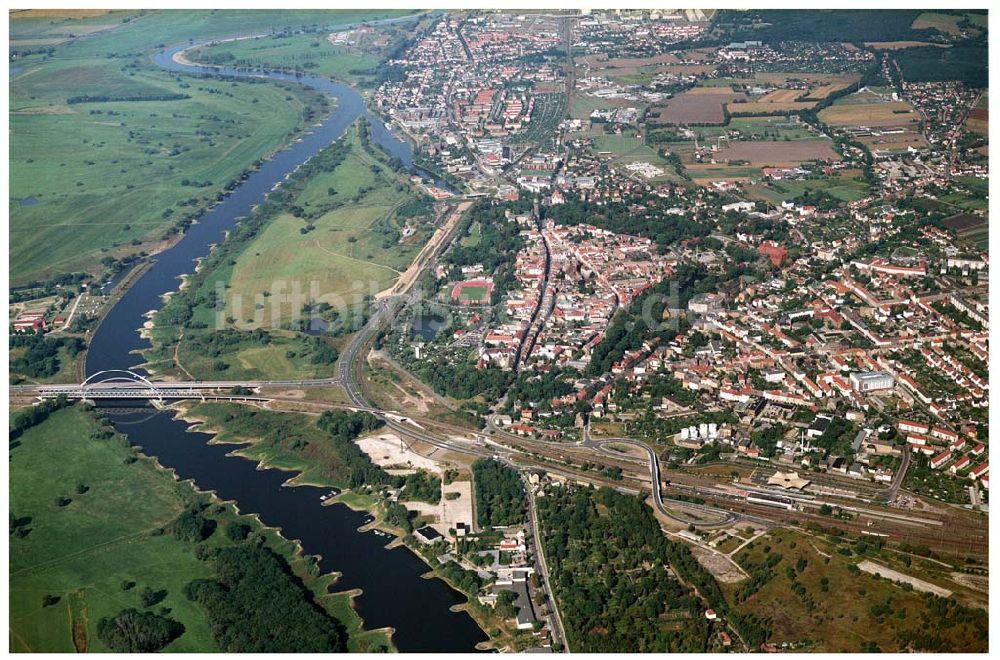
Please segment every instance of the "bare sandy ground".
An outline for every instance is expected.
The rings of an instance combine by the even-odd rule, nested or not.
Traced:
[[[427,470],[442,478],[446,463],[424,455],[401,442],[397,435],[390,433],[385,433],[357,439],[357,445],[370,457],[373,462],[395,474],[405,474],[420,469]],[[464,522],[471,527],[473,522],[473,492],[471,480],[458,480],[442,487],[442,495],[438,504],[413,501],[402,502],[407,508],[431,519],[430,525],[447,537],[449,528],[455,528],[459,522]],[[448,499],[449,493],[458,493],[458,498]],[[441,452],[443,459],[446,452]]]
[[[459,522],[463,522],[471,527],[473,520],[473,496],[472,481],[456,481],[443,487],[443,495],[440,507],[440,523],[443,528],[442,533],[447,533],[448,528],[455,528]],[[446,496],[450,493],[458,493],[458,498],[450,500]]]
[[[361,438],[356,441],[358,445],[371,459],[374,463],[382,467],[406,466],[414,470],[419,469],[425,469],[437,474],[441,474],[441,468],[437,462],[413,451],[404,444],[397,435],[389,433]]]
[[[725,583],[735,583],[746,579],[746,574],[730,558],[725,555],[702,546],[689,545],[691,552],[702,566],[706,568],[718,581]]]
[[[946,598],[950,597],[953,592],[947,589],[872,562],[868,560],[864,560],[858,564],[858,568],[866,572],[877,575],[890,580],[898,582],[909,583],[915,590],[927,592]]]

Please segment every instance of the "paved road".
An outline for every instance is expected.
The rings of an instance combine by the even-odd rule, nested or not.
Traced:
[[[534,494],[529,484],[525,481],[524,486],[528,496],[532,527],[534,532],[532,536],[535,555],[538,559],[542,585],[551,608],[552,615],[548,617],[549,628],[551,632],[553,642],[561,644],[568,654],[570,650],[565,634],[557,602],[551,588],[548,568],[541,542],[541,529],[538,518]]]
[[[657,510],[673,520],[685,524],[693,524],[697,527],[709,529],[733,525],[743,518],[742,514],[704,505],[674,500],[669,500],[672,508],[723,517],[715,522],[692,521],[676,515],[665,505],[660,488],[660,468],[655,451],[646,443],[633,438],[611,438],[596,440],[591,437],[589,424],[583,428],[583,439],[572,443],[535,440],[533,442],[557,448],[585,448],[621,459],[627,456],[609,449],[607,445],[618,444],[628,444],[641,448],[646,452],[650,467],[651,490]],[[486,431],[491,434],[509,437],[513,443],[519,438],[512,437],[495,423],[495,416],[489,416]]]
[[[885,492],[886,497],[888,502],[894,502],[898,496],[898,492],[902,484],[911,460],[911,450],[908,443],[903,449],[901,464],[889,487]]]
[[[664,504],[660,487],[661,481],[658,457],[653,449],[644,442],[630,438],[613,438],[598,440],[589,439],[589,430],[583,446],[592,447],[603,453],[622,456],[607,447],[610,445],[619,444],[626,444],[641,448],[647,453],[650,467],[651,489],[655,506],[661,513],[675,521],[703,528],[712,528],[727,527],[737,523],[740,519],[740,514],[709,506],[686,502],[671,501],[671,507],[715,515],[722,515],[723,519],[713,522],[695,522],[677,515]]]

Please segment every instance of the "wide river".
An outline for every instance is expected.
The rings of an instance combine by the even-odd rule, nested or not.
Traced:
[[[341,505],[321,506],[320,496],[326,489],[284,486],[292,474],[271,469],[259,471],[253,462],[228,455],[233,445],[209,445],[210,434],[189,431],[190,425],[168,412],[111,412],[116,427],[166,467],[175,469],[181,478],[192,479],[199,488],[216,492],[221,499],[235,501],[242,513],[257,514],[265,524],[279,528],[285,537],[298,540],[307,553],[321,555],[321,570],[342,573],[335,590],[362,589],[355,606],[368,628],[393,627],[393,642],[400,651],[469,651],[488,638],[468,614],[450,610],[465,599],[441,580],[421,578],[429,568],[407,548],[385,549],[387,537],[357,531],[369,516]],[[373,140],[411,167],[412,155],[409,144],[396,138],[377,117],[368,112],[361,96],[350,87],[320,78],[267,72],[268,79],[297,82],[336,98],[336,111],[308,134],[273,156],[222,201],[201,216],[174,247],[157,255],[155,263],[132,285],[106,317],[93,337],[86,361],[87,375],[110,369],[133,369],[143,361],[139,352],[150,344],[138,334],[149,311],[161,308],[163,295],[177,289],[181,275],[192,272],[198,258],[208,255],[211,245],[222,242],[225,234],[284,177],[339,136],[362,114],[371,122]],[[178,64],[172,56],[191,44],[169,48],[153,56],[156,64],[172,71],[246,77],[264,75],[235,69],[216,69]]]

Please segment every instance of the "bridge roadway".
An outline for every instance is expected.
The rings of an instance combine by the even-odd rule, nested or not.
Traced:
[[[142,381],[121,381],[72,384],[32,385],[19,385],[10,387],[10,393],[45,398],[54,398],[60,395],[66,395],[70,399],[86,398],[90,399],[135,398],[167,398],[171,399],[204,398],[210,395],[218,395],[224,391],[239,387],[257,390],[269,387],[320,387],[337,385],[341,382],[339,378],[320,379],[243,381],[153,381],[149,383]]]

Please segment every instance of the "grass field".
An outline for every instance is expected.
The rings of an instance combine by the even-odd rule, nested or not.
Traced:
[[[622,156],[630,153],[644,146],[642,138],[634,135],[614,134],[608,134],[593,137],[593,150],[596,152],[607,152],[612,153],[616,156]]]
[[[863,198],[868,194],[867,186],[858,176],[847,173],[843,173],[837,176],[827,177],[816,180],[807,180],[775,181],[769,185],[759,184],[748,188],[748,194],[753,199],[761,199],[777,205],[784,201],[796,198],[807,191],[822,191],[840,200],[848,202]]]
[[[145,72],[126,77],[112,64],[42,66],[21,74],[12,82],[11,149],[11,198],[37,197],[38,204],[11,206],[10,275],[14,284],[63,272],[92,269],[103,255],[150,248],[169,226],[195,209],[206,207],[232,178],[288,140],[310,99],[301,89],[243,83],[201,82],[186,88],[161,72]],[[190,100],[65,104],[65,98],[81,91],[88,78],[95,89],[111,95],[185,93]],[[146,241],[142,248],[132,242]],[[73,87],[62,84],[74,79]]]
[[[173,77],[155,67],[144,55],[163,45],[212,36],[306,26],[339,25],[404,14],[400,11],[298,11],[237,10],[231,11],[189,11],[93,12],[45,15],[19,11],[11,21],[11,38],[25,43],[43,41],[53,52],[21,55],[10,68],[10,274],[13,285],[73,270],[98,271],[100,258],[156,248],[165,228],[206,206],[231,179],[287,141],[294,129],[302,126],[302,110],[314,97],[296,85],[283,89],[274,84],[224,83]],[[122,101],[113,99],[183,94],[191,97],[177,100]],[[68,104],[67,99],[83,96],[111,98],[105,102]],[[15,200],[36,197],[40,203],[26,207]]]
[[[459,298],[461,301],[480,302],[484,302],[487,297],[488,288],[485,286],[467,286],[462,288]]]
[[[727,129],[740,131],[742,137],[746,139],[761,140],[789,140],[812,139],[816,137],[815,133],[809,130],[805,124],[795,118],[775,117],[757,117],[753,118],[733,118]]]
[[[169,534],[151,536],[152,530],[169,524],[195,496],[190,486],[176,482],[145,459],[126,466],[124,459],[130,452],[117,440],[92,440],[87,435],[97,424],[77,406],[54,413],[49,420],[25,433],[10,454],[10,502],[13,515],[31,518],[29,534],[23,538],[11,537],[10,563],[11,651],[73,652],[72,621],[84,625],[88,650],[107,651],[96,637],[96,622],[127,607],[141,608],[138,593],[144,586],[169,592],[162,605],[171,609],[170,617],[184,624],[186,631],[166,649],[172,651],[218,650],[202,611],[182,596],[182,587],[192,579],[209,576],[209,566],[195,557],[194,547]],[[60,597],[56,604],[45,608],[41,601],[46,594]],[[53,501],[61,495],[73,499],[69,505],[60,508]],[[123,580],[134,580],[138,585],[127,592],[120,589]],[[74,489],[80,483],[90,487],[86,493],[78,496]]]
[[[364,77],[351,73],[354,69],[370,69],[380,62],[382,49],[370,46],[353,48],[332,45],[326,38],[326,34],[309,35],[275,36],[221,43],[197,49],[191,53],[190,58],[195,61],[216,62],[240,66],[277,68],[300,71],[353,83]]]
[[[207,403],[194,406],[190,412],[191,417],[205,420],[206,431],[218,432],[217,441],[235,443],[250,442],[254,444],[237,451],[239,455],[278,469],[303,472],[299,482],[320,486],[347,487],[347,479],[341,462],[326,433],[315,426],[315,418],[305,415],[260,410],[237,404]]]
[[[190,39],[201,40],[243,34],[278,32],[289,30],[332,28],[368,21],[403,16],[414,12],[407,10],[378,9],[312,10],[237,9],[233,10],[186,10],[171,10],[115,11],[88,20],[101,24],[117,21],[110,34],[101,33],[99,38],[74,40],[65,53],[74,57],[87,56],[105,56],[109,50],[120,52],[139,52],[159,46],[184,42]],[[23,33],[34,34],[40,29],[40,23],[46,20],[35,15],[12,20],[11,33],[15,38]],[[60,29],[78,33],[75,21],[62,21]],[[109,49],[107,38],[113,38],[115,47]],[[54,10],[63,13],[67,10]]]
[[[311,360],[311,354],[304,350],[304,344],[293,331],[272,330],[269,344],[242,343],[229,348],[222,356],[217,357],[205,354],[197,343],[184,340],[180,342],[177,358],[185,370],[196,377],[246,380],[267,379],[325,378],[334,376],[334,365],[330,363],[315,364]],[[225,371],[219,371],[215,365],[221,361],[226,365]],[[156,370],[162,370],[172,365],[164,364]]]
[[[905,642],[930,630],[946,642],[945,648],[956,651],[985,650],[986,637],[980,634],[979,626],[985,623],[986,612],[978,613],[983,622],[954,623],[949,620],[947,625],[929,610],[927,598],[914,591],[905,589],[886,580],[853,571],[850,567],[859,560],[851,545],[850,557],[838,552],[838,547],[821,538],[815,539],[793,530],[776,530],[753,543],[736,556],[750,558],[753,563],[760,564],[770,555],[781,555],[781,560],[773,569],[774,575],[754,594],[736,606],[740,612],[766,616],[772,623],[772,642],[796,642],[813,651],[838,652],[858,652],[863,644],[875,642],[883,651],[896,651],[905,649]],[[880,563],[891,564],[904,573],[925,575],[922,570],[893,564],[896,553],[877,552],[870,557]],[[805,590],[796,594],[789,570],[795,571],[795,581]],[[745,583],[723,586],[730,593],[736,593]],[[820,581],[828,579],[826,592]],[[800,559],[806,563],[798,569]]]
[[[265,219],[255,215],[255,232],[236,235],[212,254],[182,293],[174,297],[157,317],[151,335],[154,347],[144,353],[152,369],[179,377],[255,379],[332,377],[337,355],[328,349],[342,349],[343,337],[364,322],[368,308],[366,297],[389,287],[414,258],[433,228],[429,208],[419,212],[410,202],[417,193],[379,157],[363,148],[355,126],[322,157],[332,159],[302,176],[294,176],[285,188],[292,194],[286,204]],[[322,338],[304,335],[300,322],[309,322],[308,305],[328,323]],[[266,336],[237,332],[258,328],[267,330]],[[190,323],[177,324],[178,314],[191,315]],[[215,330],[222,328],[228,332],[218,344]],[[403,237],[404,223],[412,232]]]
[[[472,223],[469,227],[467,234],[461,237],[460,244],[465,247],[474,247],[480,243],[482,235],[482,228],[480,222],[477,220]]]
[[[188,505],[203,498],[186,483],[178,482],[148,458],[127,465],[125,459],[132,453],[120,439],[92,440],[87,435],[98,426],[95,417],[76,406],[55,412],[48,420],[26,432],[10,453],[10,512],[18,518],[30,518],[26,537],[10,536],[10,650],[17,652],[73,652],[78,646],[91,651],[108,652],[96,635],[97,621],[131,606],[142,610],[139,593],[144,587],[168,592],[156,608],[169,607],[169,616],[185,625],[185,632],[164,650],[172,652],[210,652],[219,650],[202,610],[183,596],[183,586],[193,579],[211,577],[210,564],[196,558],[194,545],[154,530],[170,523]],[[313,577],[308,571],[309,562],[297,553],[295,545],[262,526],[253,518],[238,515],[230,504],[208,510],[220,527],[237,519],[265,535],[268,546],[285,557],[294,570],[330,614],[341,620],[348,630],[350,651],[390,647],[385,631],[364,631],[347,593],[337,592],[331,576]],[[232,544],[220,528],[203,544],[214,547]],[[54,498],[64,496],[73,500],[64,507],[57,507]],[[60,597],[54,605],[42,606],[45,595]],[[76,494],[76,483],[90,488],[83,494]],[[137,583],[127,591],[121,588],[125,580]],[[303,416],[284,416],[294,422]]]
[[[332,172],[311,180],[302,194],[303,207],[307,208],[331,188],[337,191],[337,199],[353,200],[364,187],[359,200],[327,213],[315,221],[315,230],[302,234],[303,221],[288,214],[279,215],[240,255],[233,269],[227,296],[227,309],[241,327],[277,326],[299,311],[290,305],[275,307],[271,301],[262,300],[266,307],[264,318],[247,323],[254,315],[254,301],[267,292],[276,293],[279,286],[285,286],[286,294],[298,286],[303,295],[318,302],[327,302],[335,307],[358,304],[363,298],[389,287],[418,253],[420,245],[400,243],[385,231],[384,221],[397,206],[408,199],[408,192],[397,190],[386,167],[377,175],[371,169],[374,159],[358,147],[357,132],[353,129],[343,138],[353,147],[345,161]]]

